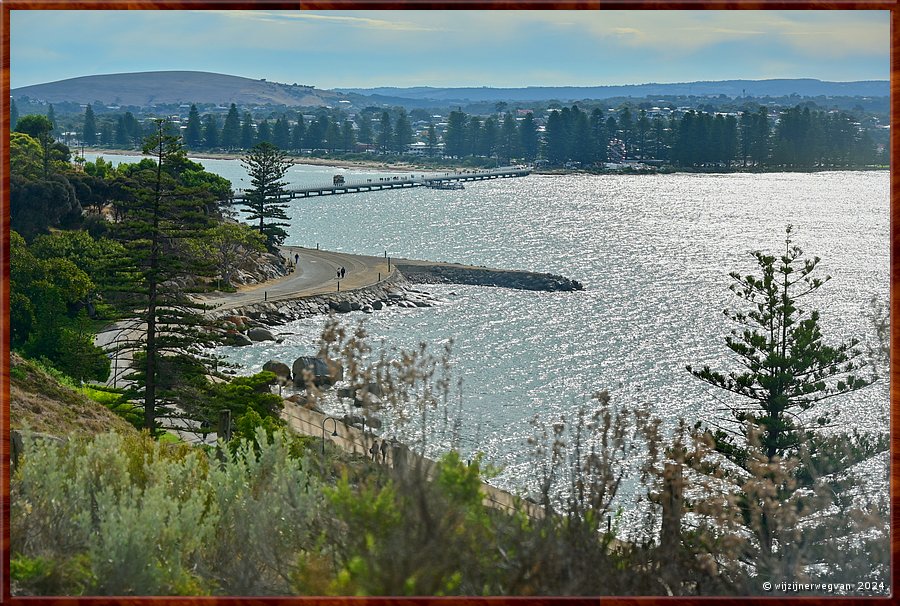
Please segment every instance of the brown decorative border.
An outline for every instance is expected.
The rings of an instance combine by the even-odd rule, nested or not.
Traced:
[[[900,141],[900,63],[900,5],[897,0],[680,0],[676,1],[638,0],[547,1],[543,0],[342,0],[290,2],[263,0],[72,0],[0,0],[0,28],[2,84],[0,88],[0,158],[0,333],[0,499],[2,560],[0,567],[0,604],[42,605],[73,604],[173,605],[180,604],[231,605],[320,604],[324,606],[379,606],[417,604],[524,604],[538,606],[549,604],[606,604],[617,606],[740,604],[750,606],[772,606],[786,602],[808,605],[875,605],[895,603],[893,598],[804,597],[783,598],[688,597],[684,598],[637,597],[585,598],[551,597],[529,598],[509,597],[415,598],[385,597],[354,598],[292,597],[261,598],[237,597],[88,597],[11,598],[9,578],[10,534],[9,429],[9,198],[10,10],[155,10],[210,9],[399,10],[403,9],[582,10],[623,9],[640,10],[887,10],[891,12],[891,165],[896,166]],[[900,584],[897,562],[900,555],[900,537],[895,531],[900,525],[900,365],[892,355],[890,368],[891,508],[891,580],[895,593]],[[890,310],[894,321],[891,326],[890,347],[895,353],[900,347],[900,204],[900,181],[892,169],[891,175],[890,246]]]

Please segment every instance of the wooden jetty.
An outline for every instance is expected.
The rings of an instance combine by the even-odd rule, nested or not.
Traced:
[[[320,186],[286,190],[280,199],[306,198],[316,196],[348,194],[391,189],[406,189],[418,187],[427,187],[444,189],[446,185],[468,181],[477,181],[493,179],[522,177],[530,174],[531,170],[527,168],[515,167],[507,167],[483,171],[462,171],[440,174],[426,174],[412,175],[408,177],[393,176],[387,177],[373,177],[337,184],[332,183]],[[245,198],[243,192],[239,192],[231,199],[235,202],[242,202]]]

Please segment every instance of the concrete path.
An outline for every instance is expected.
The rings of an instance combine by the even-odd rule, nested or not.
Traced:
[[[299,254],[299,262],[294,272],[280,279],[267,281],[261,284],[240,287],[236,293],[215,293],[196,298],[204,303],[218,306],[222,309],[238,307],[267,300],[273,301],[314,295],[355,289],[375,284],[389,275],[388,260],[383,257],[358,255],[293,246],[282,246],[282,254],[292,262]],[[344,279],[337,280],[337,272],[342,266],[347,270]]]

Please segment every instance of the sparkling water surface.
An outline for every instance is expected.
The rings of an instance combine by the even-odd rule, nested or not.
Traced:
[[[808,256],[821,257],[819,274],[833,278],[804,304],[822,311],[821,324],[828,343],[857,336],[866,344],[875,344],[870,304],[873,295],[887,303],[889,259],[889,175],[888,171],[756,174],[585,175],[541,176],[468,183],[462,191],[411,189],[292,200],[289,244],[364,254],[377,254],[555,273],[582,281],[584,292],[548,293],[456,285],[420,286],[447,301],[434,308],[388,309],[369,316],[356,312],[341,317],[348,324],[361,320],[375,343],[410,349],[424,341],[438,348],[452,338],[454,378],[462,378],[462,452],[482,451],[505,471],[493,482],[508,488],[530,484],[526,439],[534,432],[528,420],[537,415],[549,422],[571,414],[597,390],[608,389],[614,403],[644,407],[670,424],[680,417],[691,422],[721,417],[728,398],[689,375],[684,366],[708,364],[719,370],[738,369],[723,342],[731,327],[721,310],[737,302],[729,290],[729,271],[753,272],[752,249],[777,254],[784,250],[784,226],[794,224],[796,242]],[[285,342],[220,349],[229,359],[256,373],[269,358],[291,363],[298,356],[311,354],[325,320],[320,316],[280,326]],[[886,378],[872,387],[829,401],[839,415],[840,429],[887,430],[888,387]],[[315,185],[329,182],[335,168],[294,165],[287,175],[292,185]],[[199,160],[207,169],[229,178],[238,188],[247,175],[236,160]],[[388,173],[346,168],[347,179]]]

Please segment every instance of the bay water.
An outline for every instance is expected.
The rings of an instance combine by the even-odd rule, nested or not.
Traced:
[[[803,173],[531,176],[466,184],[465,190],[445,191],[420,188],[290,200],[291,225],[286,244],[363,254],[414,258],[561,274],[584,283],[584,292],[548,293],[456,285],[421,286],[445,301],[434,308],[401,309],[393,307],[368,316],[357,311],[340,317],[347,326],[361,321],[377,347],[414,348],[423,341],[436,351],[452,339],[453,379],[461,379],[461,433],[459,446],[465,457],[478,450],[503,471],[492,483],[508,488],[527,487],[533,481],[526,440],[534,432],[530,420],[536,416],[548,423],[573,414],[596,390],[607,389],[613,403],[646,409],[670,425],[677,419],[708,422],[727,417],[726,406],[739,402],[693,378],[684,367],[690,364],[724,371],[741,369],[723,341],[732,328],[722,310],[742,303],[729,290],[729,272],[752,273],[756,265],[749,252],[783,253],[786,224],[794,225],[794,240],[808,256],[821,257],[817,274],[833,278],[802,304],[821,311],[821,324],[827,343],[859,338],[864,348],[877,346],[871,299],[888,304],[890,175],[887,171]],[[249,373],[257,372],[270,358],[291,364],[297,356],[312,355],[326,318],[316,317],[278,327],[285,341],[218,350]],[[888,408],[887,368],[880,368],[883,379],[869,388],[830,400],[827,406],[838,413],[836,430],[887,431]],[[395,174],[378,170],[294,165],[286,177],[292,186],[325,185],[339,172],[351,180]],[[242,189],[249,180],[238,160],[196,160]],[[883,459],[868,469],[874,490],[887,490]],[[106,156],[111,161],[138,161],[138,157]]]

